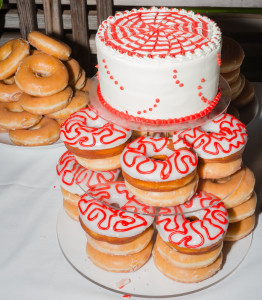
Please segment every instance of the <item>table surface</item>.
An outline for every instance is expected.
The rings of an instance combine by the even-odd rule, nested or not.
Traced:
[[[55,166],[60,156],[65,150],[64,146],[50,149],[24,149],[0,144],[0,163],[1,167],[0,180],[0,239],[1,243],[0,250],[0,299],[38,300],[69,299],[95,299],[100,300],[121,299],[122,295],[104,289],[90,282],[76,271],[66,260],[59,247],[56,234],[56,223],[58,213],[62,206],[62,197],[56,175]],[[249,139],[244,155],[244,161],[254,172],[256,176],[256,190],[258,195],[257,216],[257,222],[250,251],[240,266],[228,277],[215,285],[204,290],[178,298],[209,300],[222,299],[234,299],[243,300],[249,298],[258,299],[258,293],[262,291],[261,277],[262,265],[261,253],[262,245],[262,221],[260,216],[262,201],[262,116],[261,111],[256,118],[248,125]],[[255,83],[256,94],[262,104],[262,83]]]

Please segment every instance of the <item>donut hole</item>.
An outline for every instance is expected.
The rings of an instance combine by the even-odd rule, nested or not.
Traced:
[[[191,222],[199,220],[196,216],[189,216],[184,219],[189,220],[187,221]]]
[[[148,157],[155,160],[164,161],[166,160],[168,156],[166,155],[155,155],[150,157]]]

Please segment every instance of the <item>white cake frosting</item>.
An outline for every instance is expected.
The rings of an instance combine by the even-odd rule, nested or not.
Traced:
[[[101,91],[100,98],[107,108],[122,113],[128,118],[137,117],[149,120],[166,120],[177,119],[191,116],[203,111],[217,99],[218,89],[221,42],[221,32],[215,23],[208,18],[192,12],[183,10],[162,8],[153,8],[148,9],[142,8],[138,10],[125,11],[107,19],[100,25],[96,38],[97,54],[98,58],[100,87]]]

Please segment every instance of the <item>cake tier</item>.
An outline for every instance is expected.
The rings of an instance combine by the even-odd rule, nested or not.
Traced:
[[[101,93],[108,105],[117,111],[133,117],[139,117],[146,120],[161,120],[176,119],[194,115],[204,110],[212,104],[218,93],[218,88],[221,42],[221,34],[219,29],[213,21],[205,17],[183,10],[160,8],[134,10],[117,13],[114,17],[110,17],[100,25],[96,38]]]

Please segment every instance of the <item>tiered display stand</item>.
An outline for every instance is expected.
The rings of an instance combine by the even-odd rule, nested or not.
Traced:
[[[77,271],[94,283],[102,287],[119,293],[151,298],[158,297],[179,296],[195,292],[208,287],[222,280],[232,273],[241,263],[245,257],[250,247],[252,240],[252,234],[236,242],[224,242],[223,251],[223,264],[221,270],[208,279],[198,283],[182,283],[176,282],[164,276],[155,266],[152,257],[149,260],[141,269],[131,273],[114,273],[105,271],[95,266],[88,258],[86,252],[86,240],[85,233],[82,229],[80,224],[70,219],[63,210],[59,214],[57,222],[57,230],[58,240],[62,251],[66,258]],[[90,102],[92,107],[98,111],[100,116],[108,121],[133,130],[150,132],[163,133],[173,132],[179,130],[200,126],[220,115],[225,112],[230,102],[230,90],[228,84],[221,76],[219,84],[221,92],[221,97],[218,103],[210,113],[203,117],[193,121],[175,124],[176,125],[156,125],[144,124],[128,121],[117,116],[107,111],[100,102],[97,95],[98,80],[94,77],[90,91]],[[139,212],[141,214],[149,214],[156,217],[163,214],[160,207],[151,207],[149,205],[147,209]],[[181,214],[170,208],[169,215]],[[120,283],[123,279],[126,284],[122,288]],[[233,189],[232,193],[237,189],[241,180]],[[130,213],[134,213],[133,209],[127,210]],[[87,195],[89,193],[81,187]],[[109,206],[108,203],[102,203]],[[117,208],[112,206],[113,210]]]

